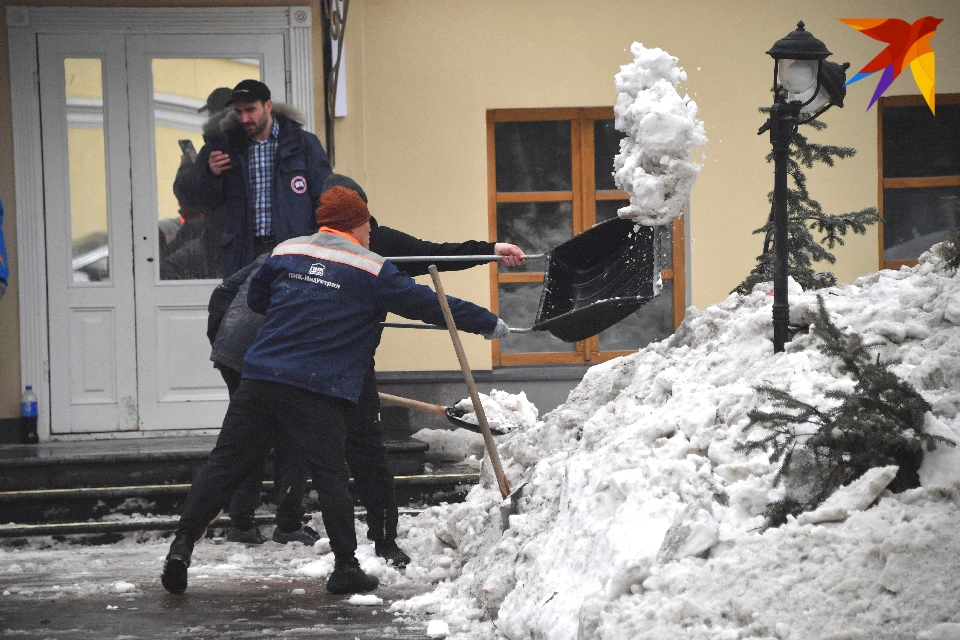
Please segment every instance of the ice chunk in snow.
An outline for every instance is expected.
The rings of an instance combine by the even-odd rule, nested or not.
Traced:
[[[657,560],[660,564],[686,557],[699,555],[704,553],[717,543],[719,539],[719,525],[710,513],[698,503],[691,503],[676,517],[673,523],[667,531],[657,555]]]
[[[450,633],[448,624],[442,620],[431,620],[428,624],[426,635],[431,638],[446,638]]]
[[[328,576],[333,571],[334,565],[334,559],[331,553],[317,560],[309,562],[297,568],[296,572],[310,577],[321,578]]]
[[[867,471],[861,477],[847,485],[838,489],[819,507],[813,511],[800,514],[797,519],[800,524],[810,524],[841,521],[847,518],[852,512],[864,510],[872,504],[893,480],[898,470],[896,464],[891,466],[874,468]]]
[[[383,604],[383,600],[377,596],[372,594],[353,594],[348,600],[349,604],[360,606],[374,606]]]
[[[136,590],[136,585],[132,583],[124,581],[117,581],[112,585],[111,590],[114,593],[127,593],[132,592]]]

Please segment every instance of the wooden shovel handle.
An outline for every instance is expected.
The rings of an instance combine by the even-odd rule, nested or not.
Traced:
[[[485,415],[476,385],[469,367],[449,305],[440,280],[438,271],[435,265],[430,265],[428,269],[434,284],[441,308],[469,391],[495,475],[503,498],[507,498],[510,494],[509,487],[501,463],[493,436]]]
[[[442,416],[446,414],[446,407],[397,396],[380,392],[379,397],[381,403],[387,405],[404,407],[410,409],[434,414]]]

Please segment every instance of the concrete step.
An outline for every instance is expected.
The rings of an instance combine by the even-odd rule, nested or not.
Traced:
[[[89,529],[88,524],[121,516],[131,516],[154,528],[164,529],[163,517],[174,517],[182,511],[183,502],[190,487],[188,483],[155,484],[0,491],[0,511],[3,515],[1,522],[27,527],[24,531],[47,531],[51,533],[33,533],[29,535],[51,535],[55,532],[64,532],[64,527],[84,531]],[[425,473],[395,476],[395,491],[398,504],[404,507],[417,509],[445,502],[460,502],[479,478],[479,472],[470,466],[451,464],[429,465]],[[272,514],[274,507],[271,503],[274,485],[271,480],[263,483],[263,503]],[[309,482],[305,507],[309,512],[320,509]],[[23,535],[0,526],[0,537]],[[116,530],[106,525],[103,530]],[[79,522],[85,526],[74,527]]]
[[[216,436],[189,436],[177,438],[149,438],[43,443],[36,445],[0,445],[0,492],[54,489],[181,484],[189,484],[215,444]],[[428,444],[406,437],[386,441],[387,461],[395,475],[414,475],[422,473]],[[266,478],[272,478],[272,464],[268,461]]]

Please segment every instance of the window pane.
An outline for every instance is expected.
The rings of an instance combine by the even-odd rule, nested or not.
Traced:
[[[624,134],[614,128],[614,119],[594,120],[595,182],[596,190],[613,190],[618,189],[613,178],[613,169],[614,159],[620,149],[619,144]]]
[[[179,140],[189,140],[197,152],[204,144],[202,129],[209,118],[221,118],[225,111],[199,112],[217,87],[232,87],[246,78],[260,79],[259,60],[253,59],[204,58],[154,58],[152,62],[154,134],[160,260],[156,263],[160,280],[220,279],[222,249],[220,241],[224,230],[224,209],[207,210],[198,201],[196,172],[204,169],[194,165],[184,157]],[[228,94],[219,97],[218,106]]]
[[[572,190],[571,129],[570,120],[555,121],[513,122],[499,122],[495,124],[496,184],[497,192],[562,191]]]
[[[673,280],[664,280],[661,294],[643,306],[636,312],[624,320],[600,333],[599,338],[599,347],[601,351],[636,351],[650,343],[668,337],[674,332],[673,323]]]
[[[617,217],[617,210],[628,204],[629,200],[624,200],[599,200],[595,202],[596,210],[596,223],[598,224]],[[672,225],[665,225],[660,228],[661,256],[661,268],[666,269],[672,269]]]
[[[572,237],[572,204],[568,202],[549,202],[545,203],[498,203],[497,208],[497,240],[517,245],[526,253],[543,253]],[[544,259],[534,259],[519,267],[507,267],[501,264],[497,267],[501,273],[520,272],[543,272],[545,265]]]
[[[69,200],[72,240],[72,282],[107,281],[110,274],[108,215],[106,189],[106,163],[103,112],[102,64],[100,59],[68,59],[64,60],[68,150]]]
[[[533,326],[538,308],[542,287],[542,283],[499,284],[499,316],[512,328],[529,328]],[[529,353],[558,352],[571,353],[575,351],[577,344],[563,342],[544,330],[527,333],[512,333],[500,341],[500,349],[502,353]]]
[[[906,177],[931,177],[960,175],[960,104],[938,105],[935,117],[927,106],[887,107],[883,109],[883,178]]]
[[[937,187],[939,188],[885,189],[883,197],[884,225],[884,260],[908,260],[917,258],[934,244],[948,239],[950,229],[960,226],[960,187]]]

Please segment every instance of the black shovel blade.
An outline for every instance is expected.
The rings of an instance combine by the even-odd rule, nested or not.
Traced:
[[[445,411],[445,415],[449,422],[453,425],[473,431],[477,433],[482,433],[480,426],[462,419],[466,412],[455,407],[447,407]],[[491,433],[494,435],[503,435],[507,432],[491,427]]]
[[[545,330],[563,341],[576,342],[597,334],[627,317],[660,293],[661,286],[658,244],[658,228],[639,225],[633,221],[617,218],[596,225],[555,248],[549,253],[534,330]]]

